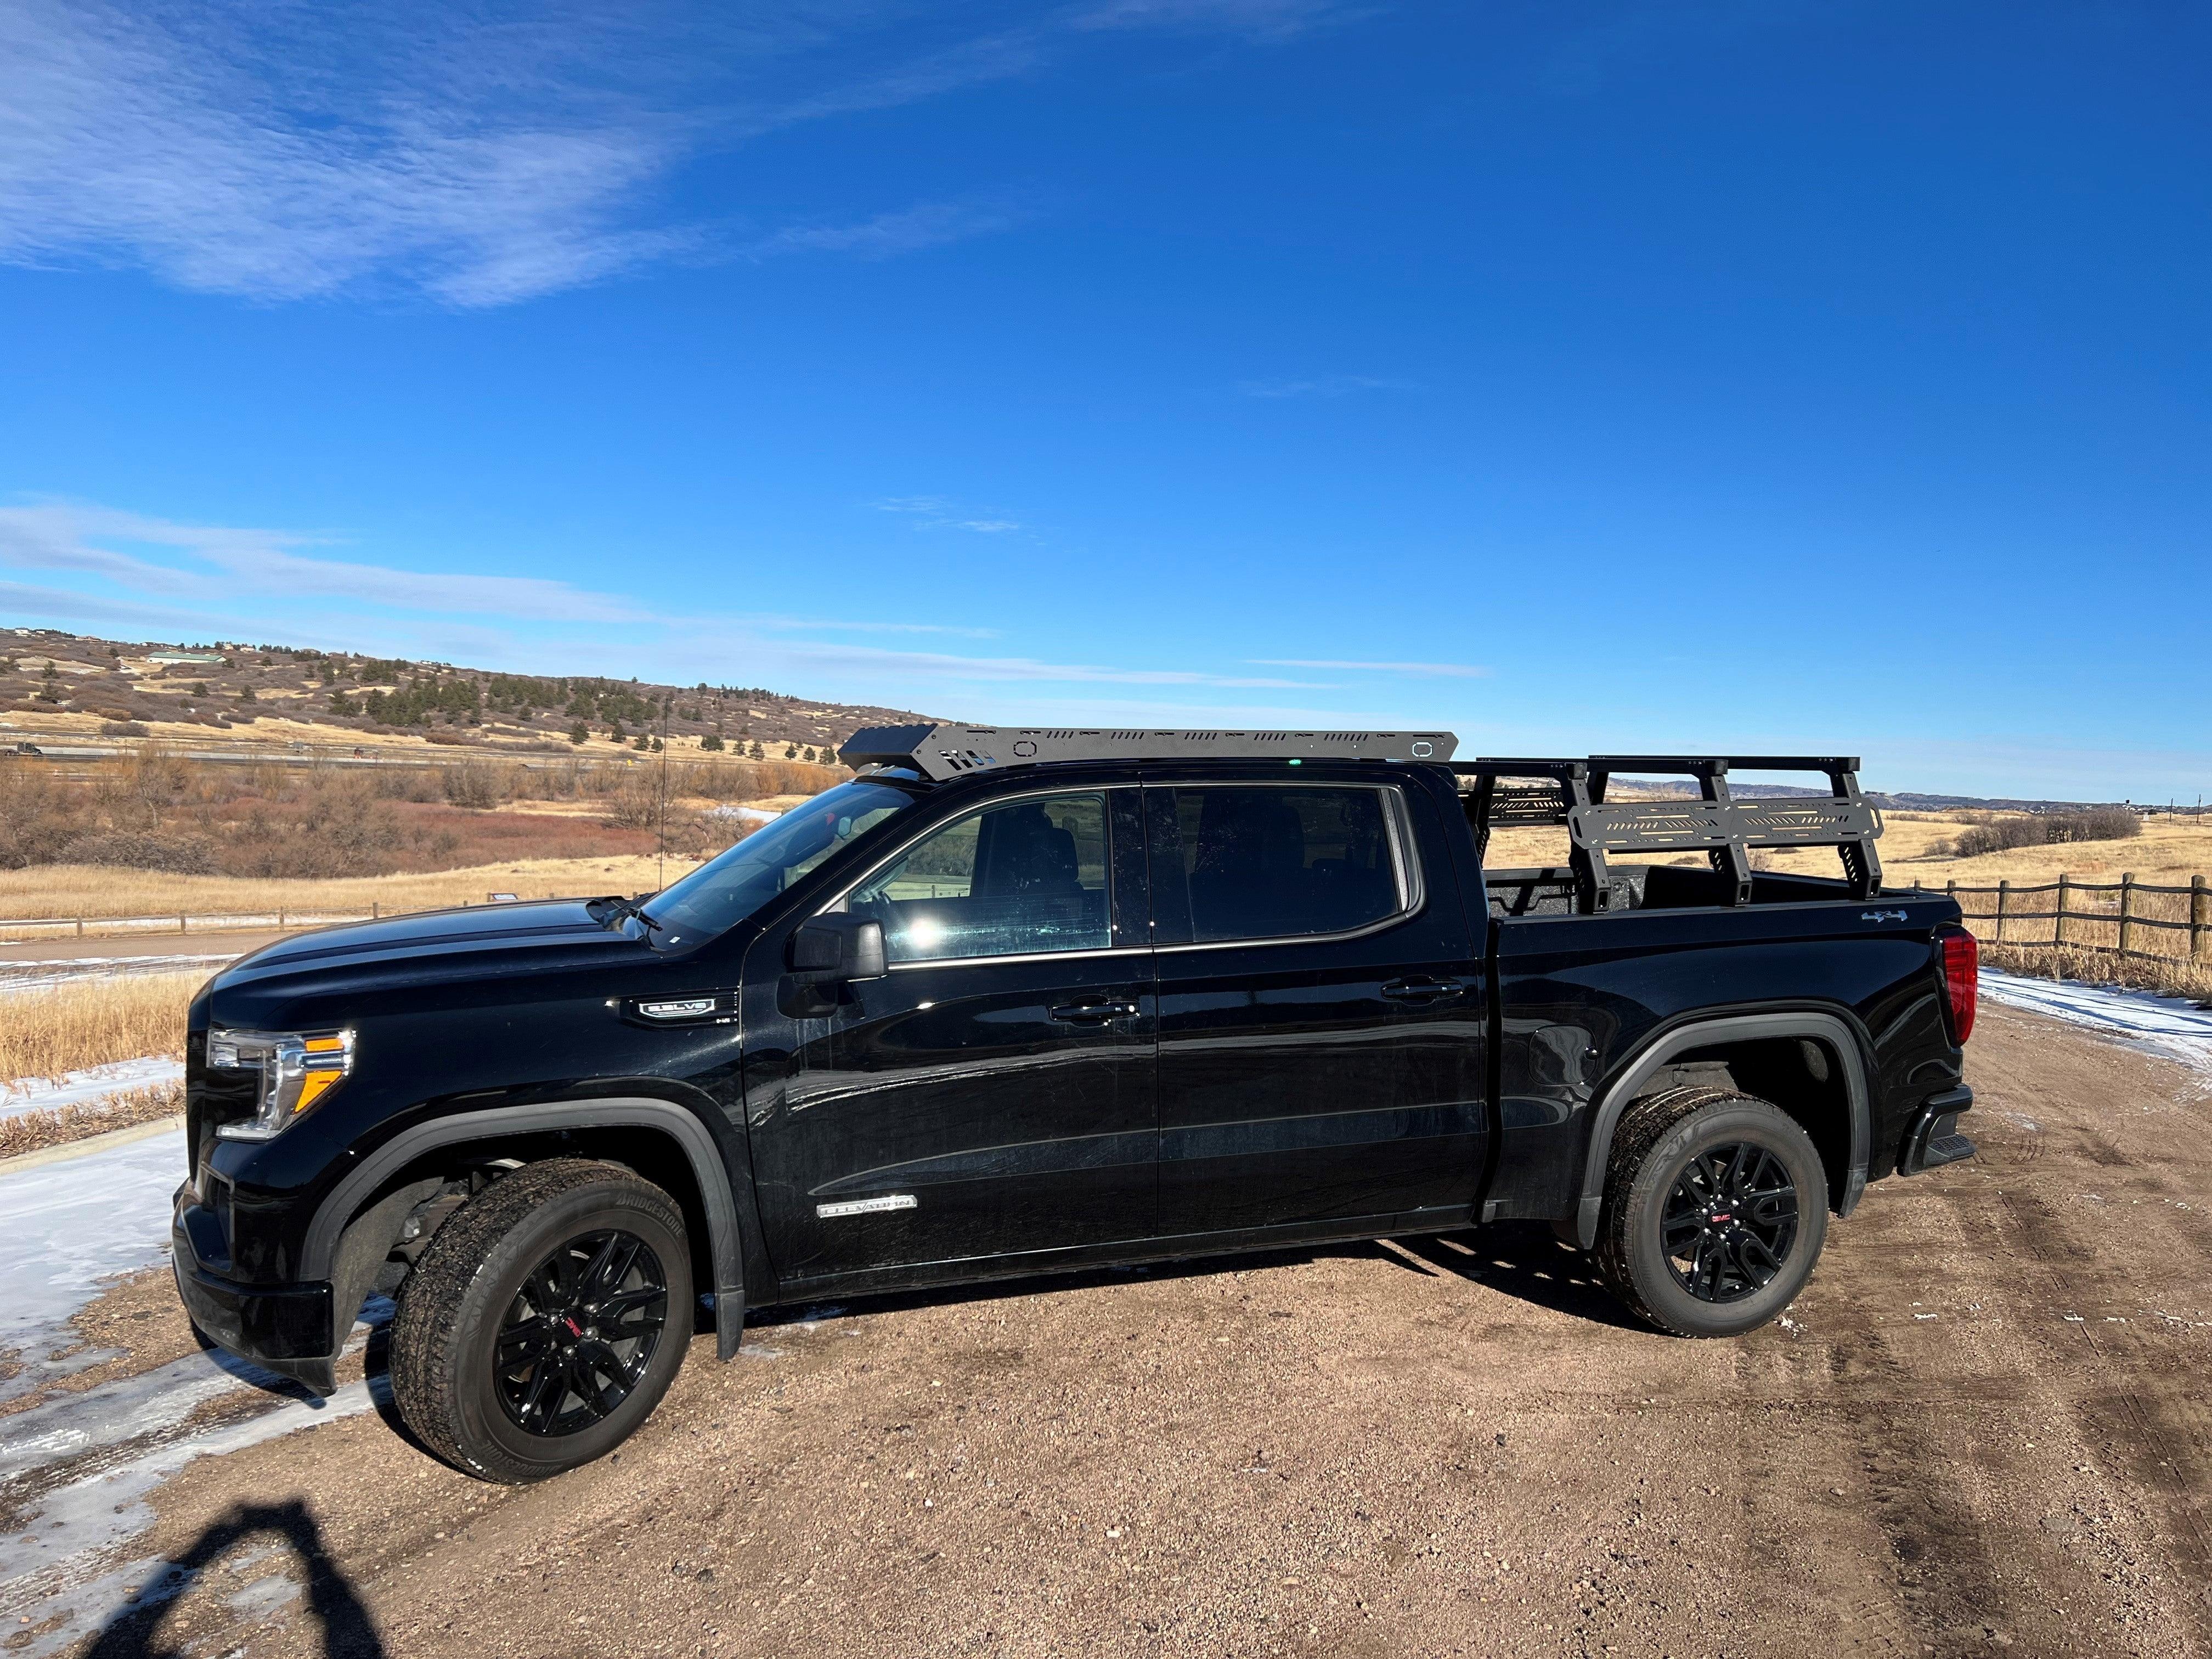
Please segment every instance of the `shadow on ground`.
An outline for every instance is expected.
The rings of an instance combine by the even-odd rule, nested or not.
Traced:
[[[127,1608],[112,1617],[87,1649],[88,1659],[184,1659],[184,1650],[161,1644],[162,1626],[179,1599],[231,1551],[252,1541],[272,1537],[289,1551],[303,1577],[309,1619],[319,1634],[322,1659],[385,1659],[388,1650],[350,1582],[326,1554],[319,1526],[302,1503],[295,1501],[269,1505],[240,1504],[208,1526],[187,1550],[172,1559],[158,1605]],[[274,1573],[278,1564],[273,1559],[265,1565]]]
[[[747,1331],[836,1316],[981,1302],[1123,1282],[1133,1276],[1163,1280],[1249,1271],[1329,1259],[1382,1260],[1422,1277],[1454,1274],[1528,1304],[1607,1327],[1650,1334],[1604,1287],[1588,1256],[1560,1243],[1545,1223],[1504,1223],[1438,1235],[1249,1252],[848,1297],[759,1310],[747,1315]]]

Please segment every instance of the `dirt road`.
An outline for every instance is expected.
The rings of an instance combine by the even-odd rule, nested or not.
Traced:
[[[617,1458],[532,1490],[465,1480],[410,1448],[374,1411],[182,1468],[155,1495],[151,1549],[197,1571],[179,1598],[110,1626],[96,1653],[502,1655],[1410,1655],[2196,1654],[2211,1650],[2212,1102],[2203,1074],[1987,1004],[1972,1054],[1979,1161],[1871,1190],[1788,1322],[1736,1342],[1688,1343],[1631,1328],[1542,1231],[1522,1230],[1064,1280],[1022,1291],[867,1304],[758,1328],[740,1362],[720,1367],[702,1338],[659,1416]],[[139,1331],[148,1364],[183,1352],[169,1294],[137,1284],[87,1316]]]

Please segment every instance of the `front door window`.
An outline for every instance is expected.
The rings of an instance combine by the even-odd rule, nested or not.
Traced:
[[[848,910],[883,922],[888,960],[893,964],[1062,951],[1103,950],[1110,945],[1105,794],[1100,791],[1027,798],[988,807],[954,820],[926,837],[849,895]]]

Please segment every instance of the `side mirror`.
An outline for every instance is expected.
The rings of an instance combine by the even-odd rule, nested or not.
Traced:
[[[800,927],[793,937],[789,952],[793,977],[804,982],[819,984],[884,977],[888,972],[884,939],[881,923],[876,920],[835,913],[817,916]]]
[[[883,977],[888,972],[883,929],[878,921],[833,913],[817,916],[798,929],[788,945],[791,971],[786,975],[777,998],[781,1012],[793,1018],[820,1018],[834,1014],[839,1002],[839,986],[850,981]]]

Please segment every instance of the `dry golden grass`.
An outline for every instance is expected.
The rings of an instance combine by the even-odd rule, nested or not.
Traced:
[[[42,1109],[0,1118],[0,1158],[14,1157],[53,1146],[177,1115],[184,1110],[184,1089],[179,1082],[129,1091],[96,1102],[52,1109]]]
[[[374,904],[387,914],[483,902],[491,891],[532,898],[648,891],[661,886],[659,861],[649,855],[518,861],[429,873],[310,880],[169,874],[94,866],[41,866],[0,872],[0,918],[84,917],[267,915],[282,907],[289,917],[330,914],[367,914]],[[695,868],[693,861],[672,856],[665,863],[667,882]],[[0,937],[53,938],[54,929],[0,931]]]
[[[86,1067],[150,1056],[178,1057],[182,1053],[186,1006],[206,975],[181,973],[76,983],[51,989],[9,994],[0,1006],[0,1080],[55,1077]]]

